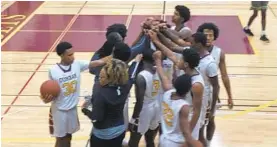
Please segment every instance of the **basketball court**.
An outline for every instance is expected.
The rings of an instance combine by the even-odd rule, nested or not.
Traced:
[[[221,32],[216,44],[222,48],[227,54],[227,67],[232,86],[233,97],[235,105],[233,111],[224,106],[218,111],[216,119],[217,129],[211,147],[277,147],[277,100],[276,93],[277,71],[277,39],[276,35],[277,23],[277,2],[269,2],[270,7],[267,12],[267,34],[271,42],[266,44],[259,40],[261,30],[260,15],[253,23],[252,30],[255,36],[251,38],[246,36],[242,30],[252,13],[249,9],[251,2],[166,2],[165,9],[163,1],[157,2],[115,2],[111,1],[95,2],[88,1],[62,2],[5,2],[1,4],[2,9],[1,18],[1,28],[2,84],[1,102],[2,147],[16,147],[20,146],[31,147],[48,147],[54,145],[54,139],[49,136],[48,121],[49,105],[42,103],[39,97],[39,88],[42,82],[48,78],[48,69],[54,64],[60,61],[54,50],[59,41],[70,41],[74,47],[76,59],[89,60],[95,51],[100,48],[105,39],[105,28],[114,23],[124,23],[128,28],[127,42],[131,44],[137,36],[140,30],[140,22],[149,16],[164,18],[171,23],[171,15],[173,14],[175,5],[180,4],[188,6],[193,16],[187,25],[195,31],[200,24],[207,21],[216,23],[219,27]],[[73,136],[73,146],[85,146],[92,125],[89,119],[83,115],[79,108],[79,114],[81,130]],[[93,84],[93,76],[86,72],[82,75],[81,96],[82,98],[86,90],[90,92]],[[220,97],[225,106],[227,97],[220,78],[221,89]],[[132,112],[135,99],[133,90],[130,102],[130,112]],[[144,146],[143,138],[140,144]]]

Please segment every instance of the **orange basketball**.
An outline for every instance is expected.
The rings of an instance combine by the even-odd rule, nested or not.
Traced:
[[[48,80],[44,82],[43,82],[40,88],[40,93],[42,97],[42,100],[45,102],[49,102],[53,101],[53,98],[57,98],[55,97],[59,96],[60,92],[60,87],[57,81],[53,80]],[[46,97],[47,95],[51,95],[54,96],[50,99],[45,99],[48,97]]]

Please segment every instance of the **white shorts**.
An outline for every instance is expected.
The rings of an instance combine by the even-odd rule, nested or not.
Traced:
[[[209,121],[208,117],[210,112],[211,113],[212,113],[212,116],[215,116],[215,113],[216,109],[213,110],[215,111],[211,112],[212,96],[212,92],[210,95],[205,98],[202,104],[201,115],[201,120],[200,124],[202,128],[203,125],[207,125]]]
[[[67,135],[68,134],[72,134],[76,132],[80,129],[80,126],[78,116],[77,107],[75,107],[69,110],[60,110],[58,109],[54,106],[53,105],[50,109],[49,120],[50,134],[55,137],[63,137]]]
[[[166,138],[162,135],[161,134],[159,145],[159,147],[183,147],[184,143],[180,143],[174,142]]]
[[[150,129],[150,130],[154,130],[159,126],[160,118],[160,109],[158,105],[157,101],[155,101],[147,104],[143,104],[143,106],[139,116],[138,130],[137,131],[143,135]]]

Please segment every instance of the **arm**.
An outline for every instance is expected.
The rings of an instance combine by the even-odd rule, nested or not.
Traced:
[[[134,59],[137,55],[142,53],[144,48],[145,48],[145,47],[148,41],[149,43],[150,41],[148,36],[147,38],[144,34],[144,36],[142,36],[138,42],[134,45],[131,47],[131,55],[129,60],[128,61],[128,62]]]
[[[149,35],[153,43],[165,54],[168,58],[174,62],[174,64],[177,64],[178,62],[178,60],[174,53],[160,42],[157,36],[157,32],[156,34],[155,32],[150,30],[149,33]]]
[[[213,88],[212,95],[212,99],[213,99],[212,101],[211,112],[214,112],[216,103],[218,99],[219,89],[218,77],[217,72],[217,67],[216,63],[212,62],[208,67],[207,73],[210,80],[210,82]]]
[[[134,46],[140,41],[144,34],[142,30],[136,39],[132,44],[132,46]]]
[[[189,119],[188,121],[189,110],[189,106],[186,105],[182,106],[182,107],[180,111],[179,118],[180,116],[180,127],[182,132],[187,144],[190,146],[192,146],[192,143],[193,139],[191,135],[190,128]]]
[[[110,56],[107,56],[101,59],[95,60],[90,62],[89,65],[89,69],[101,66],[105,65],[108,61],[112,59],[112,58],[111,54]]]
[[[191,131],[193,131],[194,127],[195,127],[200,116],[202,103],[203,92],[204,88],[202,84],[200,83],[197,83],[193,84],[191,89],[192,95],[193,111],[194,112],[192,118],[190,122]]]
[[[92,61],[100,59],[99,54],[98,52],[95,52],[92,57],[90,61]],[[92,74],[95,74],[96,71],[94,70],[96,70],[95,67],[91,67],[93,68],[89,68],[89,72]]]
[[[102,121],[104,118],[105,111],[104,102],[102,97],[98,97],[100,96],[99,93],[96,93],[92,96],[98,96],[97,98],[93,98],[93,109],[91,112],[90,110],[86,108],[82,108],[82,112],[93,121]]]
[[[161,32],[157,32],[158,37],[159,39],[162,43],[163,44],[167,47],[170,48],[174,48],[172,47],[179,46],[177,45],[171,41],[171,40],[164,36]]]
[[[180,46],[183,46],[184,47],[189,45],[188,42],[187,42],[182,39],[177,35],[173,33],[171,29],[167,29],[162,32],[175,43]]]
[[[177,64],[178,62],[178,60],[174,53],[175,52],[173,52],[165,46],[158,40],[153,40],[153,43],[165,54],[168,58],[174,62],[174,64]]]
[[[228,95],[228,100],[231,101],[232,101],[232,97],[231,88],[229,77],[227,72],[225,60],[225,55],[221,50],[220,60],[219,67],[221,74],[223,83]]]
[[[138,75],[136,80],[135,87],[136,101],[132,117],[133,119],[137,119],[138,118],[142,108],[143,104],[144,96],[146,88],[146,82],[144,78],[140,75]]]
[[[157,71],[162,82],[162,86],[164,90],[164,91],[168,91],[168,90],[172,89],[172,82],[170,80],[165,74],[162,67],[161,59],[157,59],[155,60]]]

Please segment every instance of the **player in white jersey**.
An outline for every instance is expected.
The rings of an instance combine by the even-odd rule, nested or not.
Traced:
[[[214,41],[218,38],[219,34],[219,30],[217,26],[215,24],[211,23],[204,23],[198,27],[197,32],[201,32],[205,34],[207,37],[207,42],[206,46],[208,47],[208,50],[213,57],[218,66],[220,70],[222,80],[228,96],[228,106],[231,110],[233,106],[233,102],[231,90],[231,86],[229,78],[227,71],[225,60],[225,53],[219,47],[214,45]],[[220,103],[220,100],[219,101]]]
[[[200,58],[198,53],[193,49],[189,48],[185,50],[183,50],[181,59],[178,59],[173,52],[161,43],[154,32],[149,32],[150,36],[153,41],[162,52],[171,60],[176,64],[178,64],[178,68],[182,70],[187,74],[193,77],[191,92],[187,97],[188,102],[189,100],[190,108],[190,123],[194,139],[198,139],[199,135],[200,123],[202,99],[203,95],[204,87],[204,82],[202,77],[199,72],[199,71],[196,70],[197,65],[198,66]]]
[[[174,85],[164,73],[162,66],[161,59],[161,52],[157,50],[154,54],[157,70],[159,74],[162,84],[163,90],[165,91],[164,95],[162,99],[162,108],[163,114],[161,118],[162,126],[162,134],[160,138],[160,142],[159,147],[174,147],[193,146],[197,144],[197,140],[196,142],[191,135],[191,132],[189,122],[189,104],[184,98],[191,88],[191,77],[188,75],[183,75],[178,77],[174,82]]]
[[[204,113],[206,113],[207,118],[208,122],[206,122],[207,124],[207,136],[208,136],[214,133],[215,129],[215,125],[214,118],[215,112],[216,102],[218,98],[219,85],[218,82],[218,76],[217,69],[218,69],[217,65],[212,56],[211,56],[206,48],[207,39],[205,34],[201,33],[202,32],[198,32],[194,34],[193,34],[191,39],[192,43],[192,47],[196,49],[197,50],[199,54],[201,59],[198,68],[203,77],[205,83],[205,87],[203,100],[204,100],[202,104]],[[204,137],[205,119],[205,115],[203,115],[202,122],[202,128],[200,129],[199,138],[202,143],[206,146],[206,144],[209,145],[209,139],[207,143]]]
[[[50,112],[49,116],[50,116],[49,124],[50,122],[50,132],[56,139],[55,147],[71,147],[71,142],[72,134],[78,131],[80,127],[79,125],[79,121],[77,113],[77,105],[79,101],[80,85],[80,73],[85,70],[86,70],[90,67],[100,66],[104,65],[108,58],[103,59],[90,62],[80,61],[74,60],[74,52],[70,43],[66,42],[62,42],[57,45],[56,50],[57,54],[61,57],[61,61],[53,66],[49,71],[49,78],[58,82],[61,88],[61,92],[58,97],[54,98],[51,104]],[[45,97],[49,98],[53,96],[49,95]]]
[[[157,98],[159,95],[160,84],[158,76],[154,76],[156,71],[153,67],[154,65],[154,61],[152,56],[154,51],[151,49],[145,49],[143,53],[143,69],[137,76],[135,85],[136,101],[132,117],[129,125],[129,129],[131,133],[129,143],[129,147],[138,147],[141,136],[145,134],[146,143],[148,147],[154,147],[154,138],[158,128],[160,119],[158,114],[160,109],[158,105]]]

